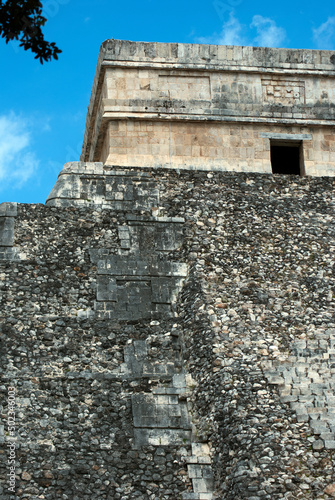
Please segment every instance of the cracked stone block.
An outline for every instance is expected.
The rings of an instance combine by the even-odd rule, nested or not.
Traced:
[[[176,446],[189,444],[191,440],[191,431],[189,431],[178,429],[151,429],[135,428],[134,433],[135,443],[136,447],[140,447],[149,445],[156,446],[166,446],[171,445]]]
[[[155,257],[145,258],[133,256],[111,255],[104,259],[97,260],[98,275],[97,284],[97,302],[115,302],[112,307],[106,305],[105,310],[114,312],[107,316],[122,320],[134,320],[142,318],[148,318],[155,314],[169,317],[172,313],[171,304],[175,303],[182,284],[182,275],[185,271],[184,266],[178,263],[162,261]],[[96,260],[98,255],[91,251],[91,258]]]
[[[14,219],[17,214],[17,203],[12,203],[6,202],[0,204],[0,261],[19,261],[23,258],[25,258],[24,254],[20,255],[17,249],[13,248],[14,242],[14,231],[15,219]]]
[[[197,459],[197,463],[200,464],[211,464],[211,460],[210,456],[205,456],[201,457],[198,457]]]
[[[328,430],[320,435],[321,439],[323,439],[325,441],[330,441],[334,439],[335,439],[335,435],[333,433],[329,432],[329,429],[326,429]]]
[[[147,355],[148,354],[146,341],[138,340],[136,340],[133,342],[135,355],[139,358],[140,358],[144,359]]]
[[[183,231],[181,223],[162,222],[159,218],[145,221],[138,218],[139,219],[129,221],[129,231],[132,250],[136,250],[141,253],[156,251],[161,252],[171,251],[180,247],[183,240]]]
[[[114,279],[106,276],[107,281],[103,283],[99,289],[99,297],[109,299],[109,301],[100,302],[105,305],[104,306],[103,310],[110,311],[113,313],[110,317],[121,320],[134,320],[142,318],[147,318],[151,317],[151,290],[150,281],[124,280],[116,280],[116,287],[114,287]],[[108,280],[112,280],[112,284],[109,290],[108,284]],[[95,305],[95,310],[102,310],[98,307],[99,301]],[[101,280],[99,276],[98,281]]]
[[[211,479],[205,479],[203,478],[199,479],[197,478],[192,480],[193,488],[197,493],[202,493],[211,492],[213,489],[213,480]]]
[[[154,182],[142,182],[138,183],[134,183],[134,201],[135,209],[150,209],[154,206],[158,206],[159,202],[159,192]]]
[[[190,464],[189,466],[188,464],[188,469],[189,477],[192,479],[196,479],[194,478],[201,479],[211,479],[213,478],[213,474],[212,467],[209,465],[194,464]]]
[[[325,443],[325,448],[329,450],[335,450],[335,439],[331,440],[326,440]]]
[[[204,443],[192,443],[192,454],[198,457],[203,456],[210,455],[210,449],[208,444]]]
[[[213,477],[213,471],[211,466],[209,465],[202,465],[202,470],[203,478],[208,479],[212,479]]]
[[[0,217],[13,217],[17,216],[17,203],[15,202],[4,202],[0,204]]]
[[[196,493],[192,492],[194,493],[183,493],[182,495],[182,499],[185,500],[212,500],[213,498],[213,494],[211,493]]]
[[[164,364],[162,363],[158,363],[154,364],[149,362],[144,362],[143,365],[143,376],[164,376],[173,375],[174,371],[175,371],[175,367],[174,363],[168,363]]]
[[[118,226],[118,235],[120,239],[129,239],[130,237],[129,227],[127,226]]]
[[[171,306],[168,304],[159,304],[155,303],[157,304],[153,304],[153,312],[157,314],[156,315],[160,316],[171,317],[172,313]]]
[[[308,414],[304,413],[297,413],[297,421],[300,422],[307,422],[309,421],[309,417]]]
[[[130,240],[128,239],[122,239],[120,242],[121,249],[125,250],[130,249],[131,245],[130,244]]]
[[[170,289],[176,287],[176,282],[170,278],[152,278],[151,282],[152,292],[152,299],[154,303],[170,303],[171,301],[172,290]]]
[[[276,375],[268,377],[268,380],[269,384],[276,385],[284,385],[285,383],[285,382],[284,378]]]
[[[0,217],[0,246],[8,247],[12,247],[14,243],[14,218],[12,217]]]
[[[182,389],[184,389],[186,388],[186,384],[185,375],[183,374],[175,374],[173,377],[172,383],[174,387]]]
[[[118,177],[114,177],[106,179],[106,199],[112,201],[117,199],[119,194],[122,194],[122,199],[126,201],[132,201],[134,198],[134,192],[133,185],[130,179],[123,178]]]
[[[281,396],[281,401],[284,403],[297,402],[298,400],[298,396],[289,395],[287,396]]]
[[[200,466],[197,464],[190,464],[192,465],[188,465],[188,474],[191,479],[197,478],[201,478],[203,477],[202,472],[201,466]]]
[[[313,444],[313,450],[316,451],[322,450],[324,447],[324,443],[323,441],[319,439],[320,440],[316,440]]]
[[[138,180],[138,176],[123,176],[116,175],[106,178],[106,199],[113,207],[113,202],[120,200],[123,209],[140,209],[142,210],[149,209],[153,206],[157,206],[159,202],[159,193],[155,183],[144,177]],[[114,203],[114,209],[116,206]]]
[[[127,226],[118,226],[118,236],[120,240],[121,249],[130,249],[131,246],[130,239],[129,227]]]
[[[310,421],[310,426],[315,434],[318,435],[323,435],[327,433],[328,433],[329,429],[327,426],[321,425],[317,422],[314,424],[313,420],[311,423]]]
[[[106,191],[105,180],[103,177],[88,177],[80,176],[80,198],[85,200],[89,200],[89,201],[93,200],[96,202],[104,199],[106,195]]]
[[[138,427],[181,428],[189,427],[189,419],[186,404],[185,402],[179,402],[177,395],[164,395],[142,394],[134,394],[132,397],[132,406],[134,427]]]
[[[111,278],[108,276],[98,276],[97,283],[97,301],[112,301],[117,302],[117,290],[116,279]]]
[[[166,277],[187,277],[187,265],[176,262],[172,262],[161,260],[157,256],[150,257],[111,255],[104,259],[98,260],[98,274],[109,274],[113,276],[128,276],[130,275],[135,276]]]
[[[127,366],[127,370],[134,376],[143,376],[144,363],[143,360],[147,354],[145,341],[137,341],[137,344],[144,343],[143,350],[140,349],[138,344],[136,350],[134,344],[126,346],[124,350],[124,361]]]

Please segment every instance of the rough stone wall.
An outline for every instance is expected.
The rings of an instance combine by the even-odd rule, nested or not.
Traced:
[[[3,445],[11,439],[6,434],[7,386],[15,386],[17,393],[17,498],[211,499],[328,499],[334,494],[334,312],[333,227],[334,193],[333,179],[214,172],[128,169],[125,173],[110,166],[77,164],[66,167],[46,205],[17,205],[12,243],[18,257],[7,255],[0,261],[2,384]],[[4,479],[2,498],[9,498]],[[6,460],[0,472],[6,476]],[[9,215],[5,206],[1,213]]]
[[[2,445],[12,441],[7,432],[7,387],[15,387],[17,409],[15,438],[17,457],[16,498],[80,499],[105,498],[177,498],[187,489],[189,480],[184,469],[185,458],[190,454],[189,436],[190,431],[186,413],[181,423],[178,417],[178,393],[183,392],[183,380],[172,378],[181,371],[179,338],[170,334],[175,320],[166,318],[163,329],[158,320],[134,320],[129,312],[129,321],[112,320],[94,313],[94,304],[100,293],[98,267],[95,257],[99,251],[116,256],[121,247],[117,231],[127,223],[124,212],[105,211],[82,208],[50,208],[39,205],[18,205],[15,232],[15,243],[19,249],[26,249],[25,259],[1,262],[1,398],[3,425],[0,429]],[[144,415],[136,407],[143,399],[154,405],[172,422],[155,421],[150,410],[150,423],[143,423]],[[15,498],[7,491],[7,448],[2,446],[1,472],[4,480],[1,484],[1,498]],[[144,437],[145,432],[157,433],[162,426],[168,435],[162,446],[153,446]],[[169,445],[179,432],[181,446]],[[150,436],[156,445],[161,441]]]
[[[334,487],[325,488],[327,482],[334,483],[334,343],[334,271],[333,267],[334,237],[333,215],[334,203],[332,183],[324,179],[318,182],[300,179],[297,183],[286,177],[238,176],[221,176],[210,174],[206,181],[196,177],[190,185],[186,202],[184,194],[182,214],[188,222],[187,243],[194,264],[183,292],[183,314],[187,367],[198,384],[191,397],[200,438],[212,443],[214,465],[221,498],[279,498],[331,498]]]

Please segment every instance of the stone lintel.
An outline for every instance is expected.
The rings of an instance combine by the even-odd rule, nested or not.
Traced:
[[[222,64],[219,60],[216,64],[205,64],[193,62],[177,63],[172,63],[164,61],[135,61],[119,61],[115,60],[111,61],[103,60],[100,67],[101,71],[102,72],[108,68],[125,68],[140,67],[143,69],[149,69],[162,68],[172,70],[186,70],[196,72],[202,72],[209,69],[214,72],[217,71],[222,71]],[[328,75],[335,76],[335,70],[328,69],[327,67],[313,68],[310,66],[304,65],[293,67],[286,66],[274,67],[267,67],[241,63],[233,65],[230,60],[230,63],[224,65],[225,72],[231,72],[260,73],[270,75],[279,75],[283,74],[288,75],[319,75],[317,76]]]
[[[263,132],[265,133],[260,133],[260,137],[265,138],[277,140],[290,141],[301,141],[312,140],[312,138],[311,134],[290,134],[278,133],[274,133],[268,132],[270,133]]]
[[[131,111],[127,112],[107,111],[104,112],[103,119],[106,124],[110,121],[126,120],[133,119],[137,121],[168,122],[208,122],[226,124],[232,123],[255,124],[291,125],[318,126],[335,126],[335,119],[330,120],[325,118],[320,117],[316,119],[304,117],[296,118],[298,117],[290,118],[281,116],[281,108],[277,108],[280,116],[276,117],[268,116],[254,116],[239,114],[234,116],[231,112],[222,110],[216,111],[214,110],[212,114],[191,113],[181,114],[177,112],[171,113],[158,112],[154,113],[149,112],[145,113],[138,112],[136,113]]]

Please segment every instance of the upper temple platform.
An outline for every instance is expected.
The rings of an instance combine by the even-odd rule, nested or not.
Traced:
[[[156,167],[277,173],[293,173],[302,175],[335,176],[335,52],[329,51],[166,43],[153,43],[107,40],[101,46],[87,118],[81,161],[102,163],[117,166]]]

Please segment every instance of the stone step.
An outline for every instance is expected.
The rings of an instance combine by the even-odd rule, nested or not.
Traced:
[[[185,500],[212,500],[213,498],[213,493],[183,493],[182,495],[182,499]]]

